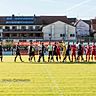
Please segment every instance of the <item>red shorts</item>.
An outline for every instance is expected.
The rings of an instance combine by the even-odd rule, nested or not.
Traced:
[[[96,55],[96,52],[94,51],[92,51],[92,55]]]
[[[87,52],[86,55],[90,55],[90,52]]]
[[[75,56],[76,56],[76,52],[73,52],[72,55]]]
[[[58,53],[56,54],[60,56],[60,52],[56,52]]]

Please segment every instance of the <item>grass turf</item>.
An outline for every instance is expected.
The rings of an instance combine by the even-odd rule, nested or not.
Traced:
[[[26,62],[22,63],[21,63],[18,59],[16,63],[12,62],[14,61],[14,57],[12,56],[5,56],[3,62],[0,63],[0,96],[96,96],[96,67],[95,63],[81,63],[77,64],[77,63],[72,64],[68,62],[68,63],[65,64],[61,63],[45,63],[47,64],[41,63],[29,63],[27,59],[29,58],[25,56],[24,55],[23,60]]]

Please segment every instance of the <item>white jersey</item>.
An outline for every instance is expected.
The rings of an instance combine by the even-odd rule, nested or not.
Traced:
[[[38,48],[39,51],[43,50],[42,49],[42,45],[39,45]]]
[[[30,52],[30,46],[28,46],[28,55]]]

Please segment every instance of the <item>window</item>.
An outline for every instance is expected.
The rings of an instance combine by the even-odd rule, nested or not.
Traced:
[[[12,26],[12,30],[17,30],[17,27],[16,26]]]
[[[33,26],[29,26],[28,30],[29,29],[31,32],[33,30]]]
[[[65,34],[60,34],[60,37],[65,37]]]
[[[48,35],[51,36],[51,34]]]
[[[3,33],[3,37],[9,37],[10,36],[9,33],[5,33],[4,35]]]
[[[15,33],[10,35],[13,37],[17,37],[17,34]]]
[[[29,37],[33,37],[33,33],[31,33],[30,32]]]
[[[38,31],[40,27],[38,26],[35,27],[36,31]]]
[[[40,33],[34,35],[37,37],[40,37]]]
[[[70,34],[70,37],[75,37],[75,34]]]
[[[21,28],[24,32],[26,30],[26,26],[22,26]]]
[[[61,35],[60,33],[60,37],[63,37],[62,33]]]
[[[24,33],[19,34],[22,36],[20,37],[28,37],[28,34]]]
[[[65,34],[63,34],[63,37],[65,37]]]
[[[2,26],[0,26],[0,29],[2,29]]]
[[[6,26],[5,25],[5,30],[9,31],[10,29],[10,27]]]

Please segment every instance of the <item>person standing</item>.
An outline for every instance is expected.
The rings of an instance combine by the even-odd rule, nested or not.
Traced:
[[[1,63],[3,58],[2,49],[2,42],[0,42],[0,53]]]
[[[93,62],[93,56],[95,60],[96,56],[95,58],[96,54],[96,47],[94,42],[92,45],[92,57],[91,58]]]
[[[62,49],[62,54],[64,60],[66,53],[66,46],[64,42],[62,41],[61,45],[60,45]]]
[[[58,56],[61,63],[61,57],[60,50],[60,46],[58,42],[56,51],[57,53],[57,58]]]
[[[71,46],[71,50],[72,54],[71,52],[72,58],[72,63],[73,61],[73,56],[75,59],[75,63],[76,61],[76,46],[73,41],[73,45]]]
[[[18,56],[19,56],[19,57],[22,63],[23,62],[24,62],[21,57],[19,45],[19,41],[18,44],[16,47],[16,55],[14,61],[15,63]]]
[[[49,52],[48,58],[48,62],[50,62],[50,59],[52,60],[53,59],[54,62],[53,55],[53,45],[52,47],[51,42],[49,42],[48,49],[48,54]],[[51,57],[51,58],[50,58],[50,57]]]
[[[55,45],[53,47],[53,60],[55,55],[56,57],[57,62],[58,61],[57,50],[57,43],[55,41]]]
[[[70,58],[70,53],[71,47],[69,43],[68,41],[68,45],[66,51],[65,58],[63,60],[64,63],[67,57],[69,58],[69,61],[71,61]]]
[[[89,44],[89,41],[88,44],[86,48],[86,62],[89,62],[90,58],[90,54],[91,48]]]
[[[31,62],[34,57],[34,62],[36,62],[35,57],[35,47],[34,47],[32,42],[30,43],[29,54],[29,61]]]
[[[45,61],[44,56],[44,52],[45,48],[44,43],[41,44],[40,42],[39,51],[39,57],[38,62],[40,62],[42,56],[43,60],[44,63]]]
[[[77,59],[79,63],[80,58],[80,56],[83,62],[84,60],[83,55],[84,51],[83,53],[84,50],[82,45],[80,44],[79,43],[78,50],[78,54]]]

